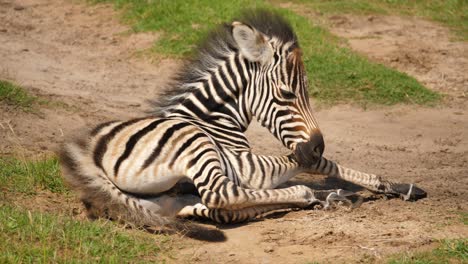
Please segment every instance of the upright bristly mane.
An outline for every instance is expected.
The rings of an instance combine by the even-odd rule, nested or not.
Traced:
[[[153,104],[154,108],[153,112],[157,115],[163,116],[175,106],[183,102],[189,94],[194,92],[198,88],[192,84],[197,83],[216,67],[218,67],[219,61],[225,60],[228,55],[239,50],[233,38],[231,32],[232,28],[230,24],[222,24],[212,31],[208,36],[198,47],[195,53],[195,57],[187,62],[175,75],[173,79],[165,90]],[[247,24],[271,38],[274,37],[284,43],[289,42],[293,42],[297,43],[297,38],[291,26],[278,14],[271,11],[260,9],[249,10],[244,11],[240,17],[232,21],[239,21]]]

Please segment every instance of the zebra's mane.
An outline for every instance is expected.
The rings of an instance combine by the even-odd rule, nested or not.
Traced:
[[[227,54],[238,51],[237,45],[232,36],[232,25],[226,23],[219,26],[211,32],[205,40],[203,40],[196,50],[194,58],[188,61],[175,75],[164,90],[159,96],[159,98],[153,101],[153,113],[157,115],[164,115],[165,112],[170,111],[170,108],[183,102],[191,92],[192,93],[198,89],[190,84],[200,81],[209,72],[216,66],[220,60],[224,60]],[[274,12],[262,9],[245,10],[241,16],[233,21],[239,21],[252,27],[269,37],[275,37],[283,43],[292,42],[297,43],[297,38],[292,28],[286,20],[281,16]]]

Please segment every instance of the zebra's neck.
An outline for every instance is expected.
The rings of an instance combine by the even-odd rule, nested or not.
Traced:
[[[198,120],[212,124],[225,126],[233,128],[237,127],[240,131],[245,131],[252,120],[252,113],[247,100],[246,91],[249,86],[252,74],[252,65],[239,55],[234,53],[226,57],[222,60],[217,62],[211,71],[207,71],[202,74],[198,73],[201,76],[195,81],[181,84],[186,92],[173,97],[180,97],[177,104],[169,107],[164,111],[164,115],[168,117],[173,116],[184,117]]]

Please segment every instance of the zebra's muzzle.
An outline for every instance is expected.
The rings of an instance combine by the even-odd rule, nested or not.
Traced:
[[[314,166],[321,158],[325,147],[323,137],[320,131],[317,130],[312,133],[308,142],[298,143],[294,152],[296,159],[300,166],[308,168]]]

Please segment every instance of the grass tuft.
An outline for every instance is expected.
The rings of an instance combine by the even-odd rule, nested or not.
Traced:
[[[100,220],[92,222],[74,220],[67,217],[28,211],[9,206],[0,206],[0,263],[71,263],[92,263],[96,262],[107,263],[148,262],[158,261],[161,248],[169,240],[164,236],[152,235],[140,232],[133,232],[119,228],[112,222]]]
[[[34,103],[36,102],[37,98],[28,94],[28,92],[21,87],[17,85],[10,82],[4,80],[0,80],[0,102],[17,107],[21,108],[23,110],[30,110]]]
[[[31,161],[10,157],[0,157],[0,190],[4,191],[26,193],[31,194],[35,193],[38,189],[50,191],[54,193],[63,193],[67,192],[67,188],[64,185],[60,172],[59,160],[56,157]]]
[[[124,20],[132,25],[134,32],[149,31],[161,31],[163,35],[153,50],[158,53],[171,56],[171,57],[184,58],[191,54],[197,43],[207,35],[208,31],[218,24],[225,22],[239,13],[240,8],[268,7],[268,5],[262,1],[256,0],[252,1],[246,0],[222,1],[211,0],[193,1],[172,1],[168,0],[156,1],[122,0],[95,0],[92,2],[113,2],[117,8],[124,10]]]
[[[407,254],[402,256],[396,257],[388,262],[390,264],[406,264],[413,263],[424,264],[455,263],[466,263],[468,260],[468,239],[454,239],[452,240],[444,240],[440,241],[439,247],[432,251],[428,252],[422,252],[414,254],[409,255]]]
[[[303,4],[312,9],[325,14],[332,14],[349,13],[361,15],[378,14],[390,15],[391,14],[411,16],[416,16],[433,20],[442,24],[450,28],[455,34],[458,39],[464,40],[468,40],[468,1],[464,0],[386,0],[384,1],[378,0],[293,0],[293,2]]]
[[[125,21],[131,24],[136,32],[143,31],[162,31],[162,35],[152,50],[159,54],[179,58],[185,58],[190,55],[199,41],[216,25],[230,20],[238,15],[244,8],[264,8],[280,12],[290,21],[297,33],[304,53],[303,57],[306,65],[310,81],[310,95],[325,103],[353,102],[391,105],[398,103],[420,104],[425,105],[434,103],[440,99],[440,95],[427,89],[410,76],[388,68],[382,65],[370,62],[365,58],[340,45],[342,41],[324,29],[313,24],[307,19],[298,15],[290,10],[277,8],[269,3],[257,0],[253,1],[242,0],[224,1],[207,0],[191,1],[150,1],[128,0],[97,0],[94,2],[113,2],[117,8],[122,9]]]
[[[465,225],[468,225],[468,212],[461,212],[460,214],[460,218],[461,222]]]
[[[399,103],[430,105],[439,100],[441,96],[437,93],[427,89],[412,77],[380,64],[374,63],[363,57],[340,45],[340,39],[330,33],[325,29],[312,25],[310,21],[287,10],[281,10],[291,22],[296,29],[304,54],[304,60],[310,80],[310,95],[326,103],[357,102],[362,104],[371,103],[376,104],[393,105]]]

